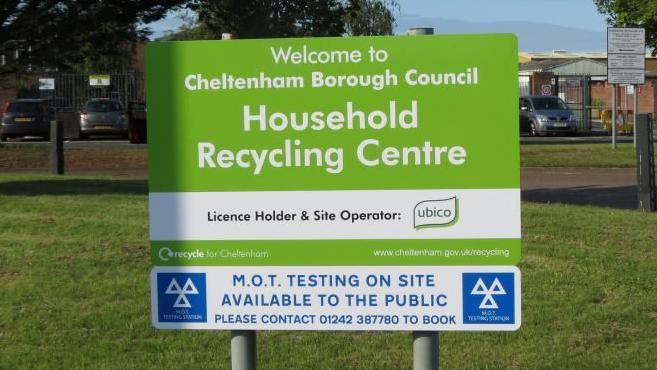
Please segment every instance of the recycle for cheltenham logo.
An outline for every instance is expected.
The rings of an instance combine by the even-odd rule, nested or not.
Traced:
[[[158,314],[160,322],[207,322],[206,282],[206,273],[157,273],[158,297]]]
[[[515,323],[515,304],[514,273],[463,273],[463,324],[511,324]]]

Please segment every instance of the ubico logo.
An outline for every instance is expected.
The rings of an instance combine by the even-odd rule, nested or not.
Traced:
[[[438,200],[428,200],[420,202],[414,207],[414,228],[419,229],[431,227],[446,227],[455,224],[458,220],[458,200],[456,196],[451,198]]]

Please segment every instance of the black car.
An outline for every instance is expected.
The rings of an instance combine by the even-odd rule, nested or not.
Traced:
[[[519,120],[521,133],[527,133],[531,136],[550,134],[569,134],[573,135],[577,133],[577,117],[573,111],[569,108],[563,100],[555,96],[522,96],[519,101]]]
[[[40,99],[17,99],[7,103],[2,113],[0,128],[0,141],[5,141],[9,138],[23,137],[28,136],[39,136],[48,139],[50,130],[50,122],[52,115],[46,100]]]

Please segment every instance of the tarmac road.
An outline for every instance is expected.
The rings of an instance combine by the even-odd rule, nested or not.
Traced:
[[[530,167],[521,169],[522,201],[546,203],[562,203],[578,205],[590,205],[626,209],[637,209],[638,205],[637,194],[637,173],[635,168],[540,168]]]
[[[520,139],[521,144],[556,144],[579,143],[611,143],[611,136],[581,136],[571,137],[555,136],[537,137],[521,136]],[[145,144],[129,144],[128,140],[118,139],[112,139],[102,138],[104,139],[80,140],[65,140],[66,147],[77,148],[96,148],[100,146],[107,147],[119,147],[127,145],[137,147]],[[50,142],[45,141],[41,138],[28,138],[12,140],[2,144],[13,145],[46,145]],[[633,143],[633,137],[631,136],[617,136],[617,143]],[[655,138],[657,142],[657,134]]]
[[[634,209],[638,208],[637,193],[637,174],[635,168],[540,168],[526,167],[521,169],[522,201],[549,203],[563,203],[579,205],[591,205],[627,209]],[[119,167],[96,169],[87,168],[66,170],[68,174],[91,175],[103,175],[147,179],[148,173],[145,165],[128,168]],[[106,140],[74,141],[65,141],[65,148],[90,149],[146,149],[146,144],[131,144],[125,140]],[[523,137],[520,142],[527,143],[601,142],[610,142],[610,137]],[[20,146],[24,145],[47,146],[48,142],[30,139],[3,143],[9,146]],[[632,137],[620,137],[621,142],[631,142]]]

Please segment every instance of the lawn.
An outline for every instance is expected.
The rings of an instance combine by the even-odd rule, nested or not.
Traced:
[[[229,332],[158,331],[151,327],[148,275],[150,267],[148,241],[147,188],[145,180],[48,176],[0,173],[0,349],[0,368],[229,368]],[[553,368],[557,369],[650,368],[657,364],[657,215],[600,208],[524,203],[523,208],[523,325],[517,333],[441,333],[441,363],[444,368]],[[258,337],[259,363],[261,369],[409,369],[411,365],[411,333],[403,332],[259,332]]]
[[[583,144],[580,143],[576,144],[525,144],[521,145],[521,167],[598,167],[605,168],[609,167],[624,168],[636,167],[636,150],[631,143],[619,143],[617,149],[612,149],[610,143],[605,143]]]

